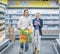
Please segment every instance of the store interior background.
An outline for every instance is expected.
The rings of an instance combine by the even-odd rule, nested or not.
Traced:
[[[42,1],[42,0],[37,1],[37,0],[32,1],[30,0],[31,1],[21,0],[1,0],[0,3],[0,54],[19,54],[20,47],[19,36],[20,35],[17,25],[19,19],[23,14],[24,9],[28,9],[29,11],[29,15],[33,20],[35,18],[35,14],[36,12],[40,12],[41,16],[40,16],[43,21],[43,25],[42,32],[43,34],[41,40],[42,38],[41,43],[41,54],[60,54],[60,42],[59,37],[60,39],[59,35],[60,29],[59,30],[60,25],[58,24],[60,24],[59,13],[59,6],[60,0],[59,1],[57,0],[46,0]],[[13,31],[13,36],[15,36],[15,41],[13,40],[14,41],[10,41],[10,38],[14,39],[14,37],[10,37],[9,35],[9,31],[8,33],[9,28],[10,24],[12,29],[13,27],[14,33]],[[28,51],[31,51],[24,54],[32,54],[33,53],[32,46],[30,50]]]

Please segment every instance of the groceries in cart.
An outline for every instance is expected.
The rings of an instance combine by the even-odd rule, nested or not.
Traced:
[[[32,42],[31,41],[32,39],[31,35],[33,31],[32,29],[26,29],[28,28],[24,29],[20,29],[20,43]]]

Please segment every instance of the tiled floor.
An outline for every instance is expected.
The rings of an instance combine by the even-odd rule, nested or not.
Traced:
[[[41,43],[41,50],[40,54],[54,54],[53,48],[52,45],[53,40],[42,40]],[[19,54],[20,46],[20,45],[19,41],[16,41],[14,45],[12,46],[14,47],[12,47],[8,50],[6,54]],[[33,50],[32,51],[32,47],[29,48],[31,49],[27,51],[29,52],[25,52],[24,54],[32,54]],[[31,44],[29,45],[31,46]]]

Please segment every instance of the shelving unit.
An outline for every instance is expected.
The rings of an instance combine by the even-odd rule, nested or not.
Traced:
[[[5,13],[6,9],[6,5],[5,5],[1,3],[0,4],[0,44],[5,41],[6,37],[5,32],[5,21],[6,11]]]
[[[38,8],[35,9],[35,8],[32,9],[28,9],[30,14],[29,14],[32,19],[36,17],[35,16],[34,14],[37,12],[40,12],[41,14],[41,18],[43,21],[43,26],[42,31],[43,29],[43,35],[58,35],[59,33],[58,29],[59,31],[59,9],[57,8],[53,8],[51,9],[47,8],[43,9],[42,7],[42,9]],[[8,19],[7,17],[6,20],[6,24],[8,20],[9,24],[10,22],[11,24],[14,28],[17,28],[17,23],[21,15],[22,17],[24,9],[23,8],[21,9],[8,9],[7,13],[8,11],[7,15],[9,15]],[[12,10],[12,14],[11,12]]]
[[[2,3],[0,3],[0,54],[6,53],[5,52],[10,46],[10,45],[14,44],[12,42],[11,43],[9,37],[7,40],[6,35],[6,31],[5,33],[6,29],[5,31],[6,26],[5,25],[6,13],[6,5]]]
[[[43,28],[42,29],[43,30],[43,35],[58,35],[59,34],[59,10],[57,6],[56,8],[45,8],[45,9],[44,8],[36,8],[36,9],[35,8],[27,8],[29,10],[29,14],[31,18],[34,19],[35,17],[36,12],[40,12],[41,16],[40,16],[43,21]],[[17,24],[20,17],[23,15],[23,11],[25,10],[23,8],[20,8],[20,9],[14,9],[14,8],[13,9],[11,8],[11,9],[7,9],[7,15],[9,16],[6,18],[6,25],[8,25],[9,22],[12,25],[12,27],[14,27],[16,29],[15,31],[16,31],[15,33],[18,35],[20,33],[18,33],[18,29],[17,28],[18,25]],[[12,12],[12,13],[11,13]],[[17,30],[17,31],[16,30]]]
[[[53,43],[53,48],[55,49],[53,49],[55,52],[55,54],[60,54],[60,40],[58,39],[56,39]]]

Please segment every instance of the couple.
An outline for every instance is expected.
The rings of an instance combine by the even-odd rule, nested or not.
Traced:
[[[40,18],[40,13],[36,13],[36,18],[32,20],[33,19],[29,17],[29,11],[28,10],[24,10],[24,16],[20,17],[18,24],[18,28],[21,28],[19,29],[23,28],[26,29],[24,28],[34,27],[34,38],[32,35],[32,39],[34,43],[34,50],[33,54],[37,53],[36,52],[37,49],[38,53],[39,54],[40,54],[40,41],[42,33],[42,30],[41,29],[43,25],[43,22]],[[20,54],[22,54],[23,49],[23,47],[26,52],[28,50],[29,42],[24,43],[26,44],[20,43]]]

